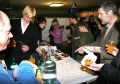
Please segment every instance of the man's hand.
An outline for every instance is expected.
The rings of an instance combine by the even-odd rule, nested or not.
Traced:
[[[17,71],[19,67],[19,66],[15,68],[13,72],[14,79],[15,78],[17,78]],[[25,62],[29,63],[34,69],[34,67],[35,65],[29,61],[28,60],[24,60],[20,63]]]
[[[96,71],[100,71],[102,67],[104,64],[91,64],[91,65],[87,67],[90,69]]]
[[[17,77],[17,73],[18,67],[16,67],[13,72],[13,75],[16,80]]]
[[[71,42],[69,39],[68,41],[69,45]]]
[[[108,53],[113,54],[111,55],[116,56],[119,50],[118,48],[114,47],[112,52],[108,52],[107,46],[109,45],[106,45],[106,49]]]
[[[25,52],[29,51],[29,46],[27,45],[22,45],[22,51]]]
[[[71,34],[67,34],[67,38],[71,37]]]
[[[91,52],[101,53],[101,51],[100,47],[96,47],[92,46],[94,47],[87,47],[85,48]]]
[[[85,53],[84,52],[83,48],[84,50],[86,46],[82,46],[84,47],[80,47],[74,52],[77,52],[81,54]]]

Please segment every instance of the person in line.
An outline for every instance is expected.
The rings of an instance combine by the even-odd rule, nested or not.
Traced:
[[[86,45],[91,43],[94,42],[94,38],[90,31],[88,26],[87,23],[82,21],[82,23],[81,21],[78,25],[79,30],[81,33],[81,37],[78,39],[77,40],[78,42],[76,46],[78,47]],[[77,59],[79,61],[81,61],[83,59],[84,55],[83,54],[79,54],[78,52]]]
[[[54,37],[54,41],[55,45],[59,51],[60,49],[61,51],[62,44],[63,30],[62,28],[61,30],[58,20],[54,20],[53,22],[52,20],[52,25],[54,29],[53,31],[50,31],[50,34]]]
[[[72,24],[70,23],[67,27],[66,25],[66,30],[70,30],[70,31],[66,36],[69,42],[69,40],[70,40],[72,36],[71,37],[72,33],[72,29],[74,24]],[[72,57],[72,48],[71,43],[68,43],[69,45],[70,56]]]
[[[39,84],[38,80],[36,79],[33,67],[34,67],[32,63],[27,61],[22,61],[19,66],[19,67],[13,70],[7,70],[3,68],[2,64],[0,64],[0,84]],[[9,44],[10,40],[10,38],[14,37],[13,36],[11,32],[10,31],[11,27],[9,18],[8,17],[4,12],[0,11],[0,52],[6,49],[8,44]]]
[[[101,34],[101,32],[106,25],[102,24],[101,20],[98,18],[97,21],[97,28],[95,32],[95,40],[99,38]]]
[[[71,43],[72,52],[72,56],[71,57],[75,60],[77,60],[77,53],[75,53],[75,50],[79,47],[76,46],[77,40],[76,38],[75,40],[76,36],[78,38],[82,35],[81,34],[79,31],[78,26],[78,20],[76,15],[70,15],[69,20],[70,24],[74,24],[72,30],[71,39],[68,40],[68,43]]]
[[[87,21],[86,17],[80,17],[79,22],[83,22],[81,21],[86,22],[87,22]]]
[[[103,80],[98,79],[100,80],[97,80],[97,84],[120,84],[120,53],[118,48],[114,47],[113,51],[112,52],[108,52],[107,48],[106,47],[107,52],[113,55],[114,57],[114,58],[109,65],[108,63],[103,64],[105,63],[97,64],[91,64],[89,68],[88,66],[88,68],[99,73],[99,75],[102,79]]]
[[[15,59],[18,64],[23,60],[27,60],[31,57],[30,56],[33,52],[38,47],[37,43],[38,39],[38,28],[31,22],[34,17],[35,17],[36,13],[36,9],[32,6],[26,6],[23,11],[23,13],[22,11],[23,17],[19,19],[15,19],[10,21],[11,23],[11,27],[12,27],[11,31],[13,35],[13,36],[12,40],[13,38],[16,42],[16,47],[13,48],[13,50],[9,50],[8,48],[7,55],[5,55],[9,57],[6,59],[5,60],[6,63],[9,68],[11,61],[12,63],[12,58],[16,58]]]
[[[93,34],[94,38],[95,41],[96,37],[95,39],[96,36],[95,33],[97,30],[97,25],[94,19],[95,19],[94,15],[90,15],[89,18],[89,20],[87,22],[91,32]]]
[[[55,45],[54,41],[54,37],[50,34],[49,34],[50,41],[51,46],[52,45]],[[53,31],[54,29],[55,28],[51,25],[50,29],[49,29],[49,33],[51,32],[50,31]],[[54,18],[52,22],[58,19]]]
[[[102,30],[101,35],[96,41],[90,44],[87,45],[92,46],[97,46],[101,47],[101,49],[93,50],[92,52],[100,53],[100,62],[104,63],[108,62],[106,63],[110,63],[113,58],[113,56],[109,55],[106,51],[105,46],[109,40],[115,41],[115,46],[119,47],[119,33],[120,29],[119,31],[120,27],[119,29],[120,25],[120,20],[117,15],[117,10],[116,6],[113,2],[109,1],[106,1],[102,3],[102,5],[101,3],[99,8],[98,11],[98,18],[100,18],[102,22],[102,24],[107,24],[107,26]],[[77,52],[77,51],[82,54],[84,53],[83,49],[87,47],[85,46],[83,46],[79,48],[75,51]]]

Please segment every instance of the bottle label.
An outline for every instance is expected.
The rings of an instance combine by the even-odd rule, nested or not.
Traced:
[[[43,74],[43,77],[41,78],[46,79],[52,79],[56,78],[56,74]]]
[[[17,65],[13,65],[9,68],[14,69],[19,66]]]

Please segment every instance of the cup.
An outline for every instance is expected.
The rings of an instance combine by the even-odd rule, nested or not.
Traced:
[[[54,49],[50,49],[51,56],[54,56]]]
[[[113,49],[115,45],[114,46],[115,42],[116,41],[109,40],[108,42],[107,51],[111,53],[112,51],[113,53]]]

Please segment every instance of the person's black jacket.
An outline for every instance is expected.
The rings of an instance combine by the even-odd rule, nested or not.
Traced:
[[[99,75],[100,73],[100,77],[101,75],[108,83],[109,84],[120,84],[120,52],[115,56],[117,57],[113,57],[115,58],[110,62],[112,63],[108,64],[107,63],[103,65],[103,67],[101,69]]]
[[[16,19],[18,20],[13,20],[9,21],[11,22],[11,28],[12,26],[11,31],[12,35],[13,33],[13,38],[16,42],[17,46],[12,49],[9,49],[9,46],[7,50],[7,55],[5,55],[9,57],[5,60],[8,67],[9,67],[10,64],[12,60],[12,58],[16,58],[15,59],[18,64],[23,60],[27,60],[29,59],[32,52],[38,47],[37,43],[38,37],[38,29],[37,27],[33,25],[34,24],[30,22],[25,32],[23,33],[25,34],[22,34],[21,23],[21,19]],[[29,47],[29,51],[25,52],[23,52],[21,48],[23,44],[26,45],[30,46]]]

